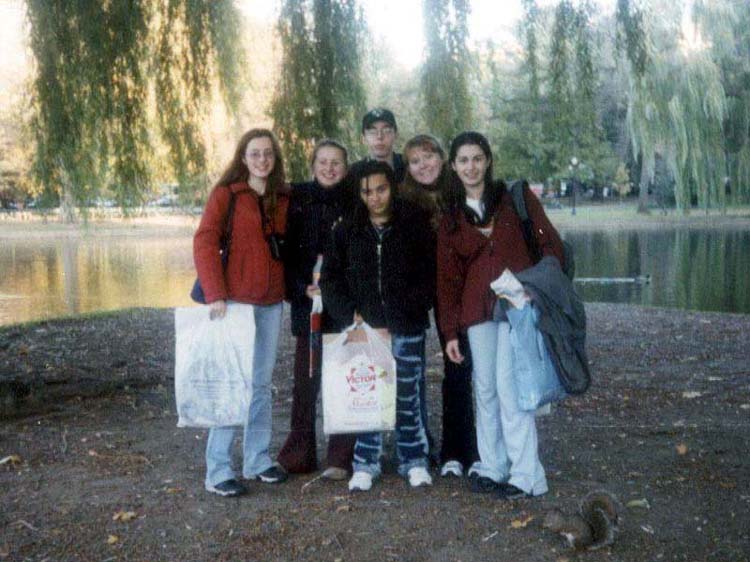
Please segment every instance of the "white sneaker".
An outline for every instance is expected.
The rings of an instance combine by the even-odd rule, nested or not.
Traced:
[[[355,471],[352,477],[349,481],[348,486],[349,491],[369,491],[371,488],[373,479],[371,474],[363,471]]]
[[[477,476],[480,474],[481,462],[479,461],[475,461],[471,466],[468,471],[467,475],[470,479],[473,476]]]
[[[425,467],[412,467],[408,472],[408,479],[410,486],[414,488],[424,486],[432,486],[432,479],[429,473]]]
[[[441,477],[446,477],[450,476],[460,478],[463,476],[463,467],[462,463],[456,460],[450,460],[443,464],[440,473]]]

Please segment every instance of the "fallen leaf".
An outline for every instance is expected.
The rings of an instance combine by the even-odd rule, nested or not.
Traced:
[[[702,393],[697,391],[686,391],[682,393],[682,397],[688,399],[693,399],[702,396]]]
[[[17,465],[15,464],[19,464],[23,461],[19,455],[13,454],[0,459],[0,465],[8,464]]]
[[[179,493],[184,491],[184,489],[180,487],[169,487],[165,489],[166,493],[171,494]]]
[[[112,517],[113,521],[127,522],[137,517],[136,512],[130,511],[121,510],[117,512]]]
[[[99,454],[94,449],[90,449],[89,451],[88,449],[88,456],[95,457],[99,456]]]
[[[736,488],[736,483],[732,481],[723,481],[719,483],[720,487],[724,488],[725,489],[732,489]]]
[[[346,504],[338,507],[337,506],[336,513],[344,512],[348,512],[351,511],[351,506],[347,504]]]
[[[482,542],[486,542],[498,535],[499,531],[494,531],[494,532],[487,536],[482,538]]]
[[[641,529],[647,533],[653,535],[655,532],[652,526],[648,525],[641,525]]]
[[[681,443],[676,446],[676,450],[678,455],[682,456],[686,454],[688,450],[688,446],[683,443]]]
[[[629,508],[641,508],[650,509],[650,505],[647,499],[643,498],[644,499],[640,499],[632,500],[625,505]]]
[[[524,528],[534,519],[534,515],[529,515],[528,517],[521,519],[517,519],[512,521],[511,524],[511,528],[515,529]]]
[[[112,534],[108,535],[107,542],[109,545],[113,545],[119,542],[119,537],[115,535],[110,535]]]

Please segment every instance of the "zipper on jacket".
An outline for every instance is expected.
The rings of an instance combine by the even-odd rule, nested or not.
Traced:
[[[382,237],[380,233],[378,233],[378,241],[376,247],[377,254],[378,272],[378,291],[380,299],[385,311],[385,304],[382,287]]]
[[[383,294],[382,273],[382,250],[383,240],[387,231],[378,229],[373,226],[372,228],[377,238],[376,244],[377,264],[378,286],[378,291],[387,327],[390,327],[388,311]]]

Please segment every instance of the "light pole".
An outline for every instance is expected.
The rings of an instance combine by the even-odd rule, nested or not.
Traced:
[[[571,191],[572,201],[572,215],[576,215],[576,184],[577,170],[580,164],[580,163],[576,156],[573,156],[570,160],[570,164],[568,167],[572,177],[572,187]]]

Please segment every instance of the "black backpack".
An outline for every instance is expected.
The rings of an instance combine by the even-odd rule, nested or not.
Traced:
[[[529,249],[535,262],[541,258],[534,233],[534,225],[528,214],[524,198],[524,188],[529,189],[528,181],[524,179],[520,179],[510,183],[509,191],[511,195],[516,212],[521,220],[523,235]],[[562,239],[564,263],[562,269],[566,276],[572,281],[575,274],[575,264],[574,251],[572,245],[568,242]]]

